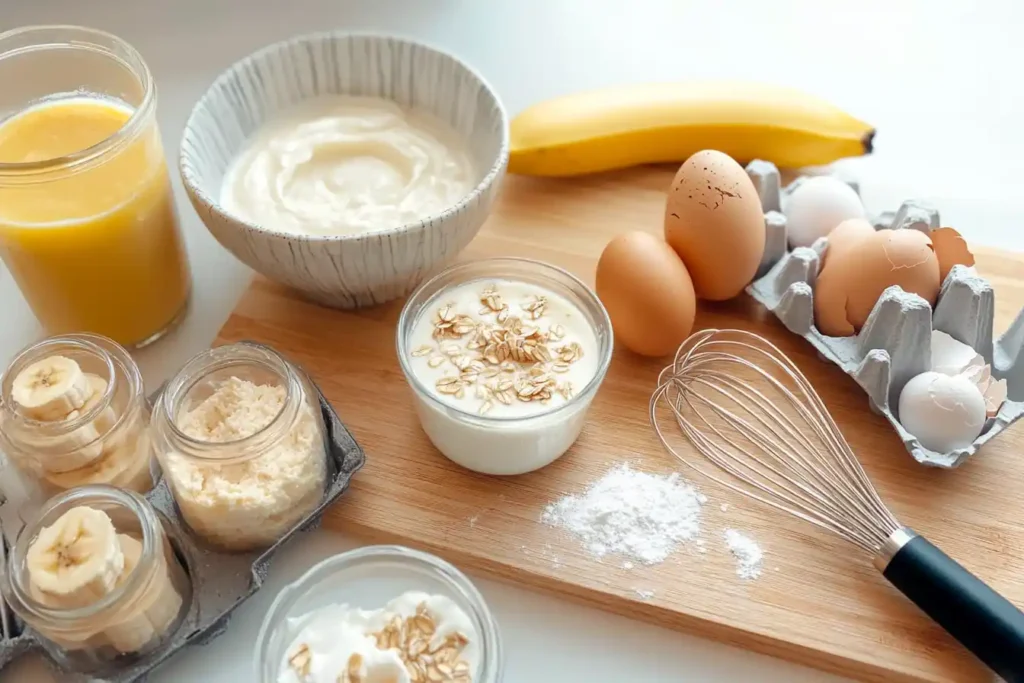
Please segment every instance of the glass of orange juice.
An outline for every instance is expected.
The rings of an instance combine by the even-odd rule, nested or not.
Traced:
[[[125,346],[140,347],[160,337],[184,315],[190,295],[190,273],[156,118],[156,89],[148,67],[135,49],[113,35],[87,28],[67,26],[26,27],[0,33],[0,255],[36,316],[50,334],[90,332],[110,337]]]

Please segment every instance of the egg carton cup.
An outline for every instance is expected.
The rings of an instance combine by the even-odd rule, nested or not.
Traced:
[[[328,461],[328,482],[321,505],[270,548],[246,553],[226,553],[211,549],[194,539],[183,521],[164,478],[145,496],[151,502],[163,519],[165,529],[179,558],[187,569],[192,582],[192,600],[187,615],[180,626],[160,649],[143,658],[136,659],[126,658],[122,668],[114,675],[103,677],[65,671],[47,657],[38,634],[18,622],[12,613],[9,620],[14,626],[15,636],[0,640],[0,672],[11,662],[32,651],[39,651],[64,683],[138,683],[146,680],[157,667],[187,647],[206,645],[224,633],[234,611],[263,586],[273,557],[295,534],[318,527],[327,507],[338,499],[348,488],[352,477],[365,463],[365,454],[318,388],[320,406],[329,438]],[[21,529],[20,515],[10,500],[0,504],[0,517],[3,521],[7,547],[11,545]]]
[[[894,286],[886,289],[874,307],[861,331],[853,337],[833,337],[822,334],[814,325],[814,285],[828,238],[820,238],[810,247],[788,248],[786,220],[781,211],[788,195],[804,180],[799,178],[782,188],[779,171],[771,162],[751,161],[746,170],[758,191],[765,214],[766,240],[765,254],[755,279],[746,292],[776,315],[789,330],[810,342],[823,358],[837,364],[867,392],[873,410],[885,416],[898,433],[910,455],[921,465],[955,469],[1024,414],[1024,308],[1001,338],[993,339],[994,293],[990,284],[971,268],[956,265],[944,280],[934,310],[925,299]],[[927,449],[898,422],[899,395],[909,379],[931,369],[931,330],[939,330],[972,347],[990,365],[993,378],[1007,380],[1007,398],[996,415],[987,420],[979,437],[968,447],[943,454]],[[876,229],[915,229],[927,233],[941,226],[937,208],[911,199],[894,212],[884,212],[869,220]]]

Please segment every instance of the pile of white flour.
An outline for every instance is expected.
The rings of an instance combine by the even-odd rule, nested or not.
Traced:
[[[569,495],[547,506],[541,517],[543,523],[565,529],[579,539],[590,553],[598,558],[612,553],[646,565],[656,564],[666,559],[680,543],[693,539],[699,531],[701,507],[706,498],[676,474],[660,475],[636,471],[624,463],[615,467],[580,495]]]

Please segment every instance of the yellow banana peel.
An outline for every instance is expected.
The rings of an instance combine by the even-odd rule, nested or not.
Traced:
[[[513,119],[510,128],[509,172],[537,176],[574,176],[652,163],[681,162],[701,149],[717,149],[742,162],[760,158],[788,168],[827,164],[841,158],[871,153],[874,128],[821,99],[793,89],[763,84],[718,82],[632,85],[566,95],[530,106]]]

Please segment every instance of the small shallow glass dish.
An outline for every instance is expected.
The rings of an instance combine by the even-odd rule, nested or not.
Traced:
[[[575,276],[560,268],[535,260],[516,258],[493,258],[457,264],[445,270],[421,286],[407,301],[398,320],[396,345],[399,362],[407,382],[412,389],[420,422],[429,439],[449,459],[466,468],[490,475],[518,475],[545,467],[563,455],[578,438],[584,426],[588,409],[606,374],[613,353],[613,331],[607,312],[594,292]],[[594,331],[599,359],[594,376],[567,401],[539,412],[524,416],[490,416],[458,408],[440,400],[415,373],[411,363],[414,330],[423,315],[433,315],[438,298],[449,289],[471,281],[504,280],[523,282],[545,288],[565,298],[579,310]]]
[[[471,620],[479,639],[480,665],[471,678],[474,683],[500,683],[503,679],[503,650],[498,626],[482,596],[469,579],[454,566],[435,556],[400,546],[381,545],[363,547],[336,555],[320,562],[280,592],[266,614],[257,639],[254,663],[257,683],[278,683],[281,664],[289,657],[288,649],[312,614],[329,605],[346,604],[366,610],[379,609],[392,599],[408,591],[416,591],[446,596],[455,602]]]

